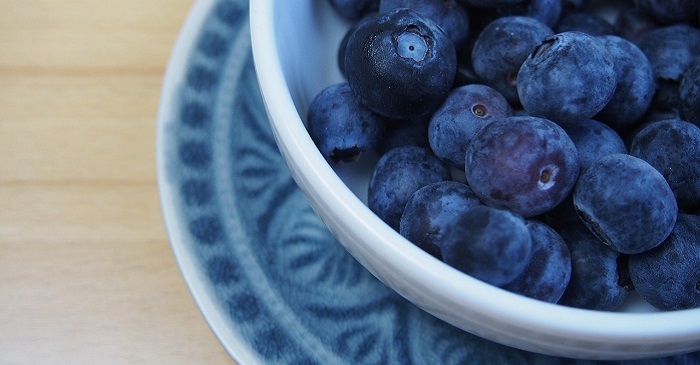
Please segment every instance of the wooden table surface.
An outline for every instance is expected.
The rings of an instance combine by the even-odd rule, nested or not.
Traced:
[[[158,103],[166,65],[180,29],[194,0],[71,0],[0,0],[0,364],[233,364],[205,322],[186,287],[169,246],[158,200],[155,160],[155,134]]]

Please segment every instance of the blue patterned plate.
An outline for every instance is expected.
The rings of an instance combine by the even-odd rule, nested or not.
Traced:
[[[293,180],[277,148],[268,124],[257,83],[251,51],[247,1],[229,0],[200,0],[192,9],[174,50],[165,79],[159,115],[157,149],[159,184],[163,211],[172,246],[183,275],[203,315],[225,348],[239,364],[418,364],[581,363],[521,351],[487,341],[459,330],[418,309],[378,281],[343,249],[312,210]],[[698,356],[677,359],[696,364]]]

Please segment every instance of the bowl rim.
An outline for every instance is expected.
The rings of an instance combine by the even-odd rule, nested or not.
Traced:
[[[294,160],[285,158],[295,179],[314,208],[322,216],[329,215],[334,219],[342,219],[348,227],[356,227],[355,235],[366,242],[356,247],[345,247],[357,258],[358,253],[382,254],[388,267],[403,274],[407,283],[415,283],[422,279],[420,290],[428,290],[432,295],[460,302],[472,312],[480,325],[498,326],[507,322],[511,328],[522,333],[514,334],[527,344],[524,349],[547,353],[548,338],[557,337],[563,342],[571,340],[604,345],[609,343],[630,345],[651,344],[656,345],[686,343],[689,347],[668,352],[672,354],[700,349],[700,322],[688,318],[700,318],[700,308],[663,312],[609,312],[575,308],[531,299],[490,285],[468,276],[432,257],[415,246],[382,221],[350,190],[316,148],[306,130],[292,98],[279,57],[274,18],[276,11],[275,0],[257,0],[250,2],[251,32],[254,61],[264,102],[276,140],[284,156],[295,156]],[[432,314],[474,334],[473,323],[457,322],[441,313]],[[610,350],[605,358],[629,358],[615,350]],[[402,296],[412,299],[401,287],[389,285]],[[369,271],[386,283],[385,278],[369,266]],[[506,339],[507,345],[523,348]],[[317,189],[304,189],[309,184],[314,184]],[[607,350],[603,349],[591,349],[592,353]],[[499,342],[504,339],[487,338]]]

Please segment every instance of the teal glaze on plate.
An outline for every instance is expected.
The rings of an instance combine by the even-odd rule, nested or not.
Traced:
[[[259,91],[251,51],[247,1],[220,0],[212,6],[196,36],[193,51],[187,55],[187,66],[166,128],[162,130],[166,171],[162,177],[175,193],[171,196],[183,235],[174,235],[195,264],[194,269],[207,283],[206,294],[224,315],[225,323],[217,323],[212,329],[226,327],[246,343],[226,346],[230,348],[244,346],[263,364],[574,364],[593,363],[546,356],[514,349],[473,336],[441,321],[414,306],[376,279],[337,242],[311,208],[292,178],[273,138]],[[673,364],[699,363],[698,353],[674,358]],[[672,359],[618,362],[630,364],[663,364]],[[183,268],[184,276],[196,274]]]

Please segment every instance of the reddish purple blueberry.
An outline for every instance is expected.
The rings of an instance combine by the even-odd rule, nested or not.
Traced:
[[[579,173],[578,153],[574,144],[565,131],[553,122],[542,118],[526,116],[515,116],[490,122],[476,135],[467,149],[465,164],[466,180],[480,199],[487,204],[498,208],[510,210],[525,217],[533,217],[547,212],[562,202],[573,188]]]

